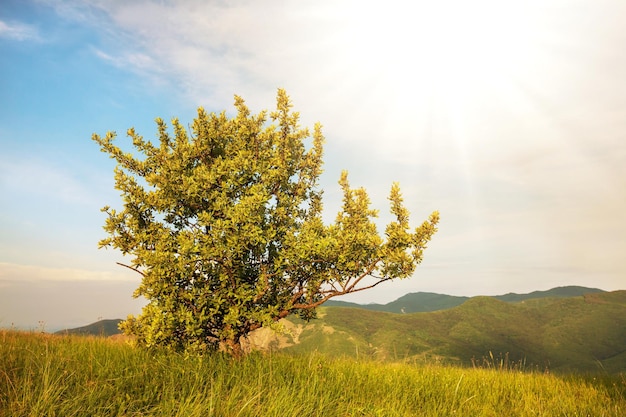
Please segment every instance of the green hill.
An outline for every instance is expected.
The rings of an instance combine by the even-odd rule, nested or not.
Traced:
[[[519,302],[531,299],[542,298],[566,298],[580,296],[587,294],[606,292],[600,289],[577,286],[565,286],[563,287],[558,287],[545,291],[536,291],[526,294],[521,294],[511,293],[493,297],[499,300],[509,302]]]
[[[349,302],[333,300],[327,301],[324,305],[328,307],[352,307],[377,311],[383,311],[395,313],[406,313],[425,312],[443,310],[458,306],[470,299],[470,297],[460,296],[455,296],[426,292],[408,293],[407,294],[387,304],[360,304]],[[530,299],[539,298],[565,298],[579,296],[590,293],[605,292],[600,289],[575,286],[556,287],[546,291],[536,291],[526,294],[520,294],[512,293],[491,297],[499,300],[509,302],[518,302]]]
[[[426,292],[420,292],[416,293],[409,293],[387,304],[361,304],[337,300],[330,300],[323,304],[326,307],[350,307],[376,311],[381,311],[397,313],[409,313],[434,311],[451,308],[460,305],[466,301],[471,297],[455,296]]]
[[[626,291],[594,293],[583,296],[566,298],[538,298],[515,303],[507,303],[491,297],[474,297],[460,306],[451,309],[425,313],[399,314],[344,307],[323,307],[320,319],[307,323],[291,318],[286,326],[290,334],[269,342],[266,337],[263,349],[280,347],[291,352],[317,351],[336,356],[362,356],[380,360],[405,360],[487,366],[513,366],[564,371],[594,371],[619,372],[626,371]]]
[[[120,333],[120,330],[118,328],[118,324],[123,320],[119,319],[105,319],[82,327],[70,329],[60,330],[54,334],[70,334],[85,335],[104,336],[108,337]]]

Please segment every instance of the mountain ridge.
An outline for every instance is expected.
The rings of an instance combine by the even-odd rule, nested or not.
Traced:
[[[408,313],[438,311],[456,307],[473,298],[482,296],[467,297],[469,296],[457,296],[428,292],[415,292],[406,294],[395,300],[386,304],[361,304],[336,300],[330,300],[323,304],[328,307],[347,307],[358,308],[376,311],[383,311],[395,313]],[[561,286],[547,290],[535,291],[523,294],[514,293],[492,296],[483,296],[507,302],[519,302],[530,299],[537,298],[565,298],[579,296],[590,293],[601,293],[606,291],[596,288],[585,287],[579,286]]]

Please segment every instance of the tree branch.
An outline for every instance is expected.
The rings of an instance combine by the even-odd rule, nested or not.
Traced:
[[[121,266],[125,267],[133,271],[138,273],[144,277],[146,276],[145,273],[144,273],[140,271],[136,268],[134,268],[131,266],[118,262],[115,263]]]
[[[378,258],[369,266],[367,270],[363,272],[360,276],[358,276],[352,284],[348,285],[346,289],[346,293],[354,292],[353,291],[354,289],[357,284],[365,277],[371,274],[374,270],[381,259],[379,258]]]

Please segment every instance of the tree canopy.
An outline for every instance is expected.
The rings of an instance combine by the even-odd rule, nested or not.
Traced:
[[[132,141],[133,153],[125,152],[114,144],[115,132],[108,132],[104,137],[94,134],[92,138],[117,164],[115,171],[115,188],[121,192],[123,209],[103,208],[107,216],[104,228],[108,235],[98,246],[116,248],[131,259],[125,266],[141,274],[142,280],[134,295],[148,300],[140,315],[128,317],[121,325],[123,332],[136,336],[138,343],[147,347],[162,345],[180,350],[201,351],[223,348],[236,357],[242,354],[241,340],[258,327],[269,326],[294,312],[305,319],[313,318],[317,307],[330,298],[371,288],[389,280],[410,277],[421,260],[427,243],[436,231],[439,215],[436,211],[416,229],[411,230],[398,183],[392,184],[389,199],[394,220],[386,226],[384,238],[378,233],[375,222],[377,211],[370,208],[370,200],[364,188],[351,189],[345,170],[339,181],[343,194],[343,205],[334,223],[327,225],[322,220],[322,192],[318,183],[322,172],[323,138],[320,124],[316,124],[311,132],[299,126],[299,114],[293,111],[289,96],[281,88],[277,95],[276,110],[253,115],[240,97],[235,96],[236,116],[229,118],[225,113],[208,113],[200,107],[189,131],[176,119],[172,120],[173,133],[162,119],[157,118],[158,145],[146,140],[132,128],[126,133]]]

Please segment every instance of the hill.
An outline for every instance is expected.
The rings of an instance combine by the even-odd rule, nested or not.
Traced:
[[[325,303],[324,306],[331,307],[351,307],[377,311],[383,311],[395,313],[406,313],[425,312],[443,310],[459,306],[470,299],[470,297],[460,296],[455,296],[426,292],[408,293],[407,294],[387,304],[361,304],[342,301],[330,300]],[[553,297],[556,298],[565,298],[579,296],[590,293],[605,292],[600,289],[575,286],[556,287],[546,291],[536,291],[526,294],[520,294],[512,293],[491,297],[499,300],[509,302],[520,302],[528,299]]]
[[[562,287],[558,287],[545,291],[535,291],[530,293],[524,294],[509,293],[504,295],[495,296],[492,297],[502,301],[511,302],[519,302],[532,299],[541,298],[565,298],[581,296],[593,293],[602,293],[606,291],[600,289],[577,286],[566,286]]]
[[[387,304],[363,304],[341,301],[329,300],[323,305],[329,307],[349,307],[365,309],[375,311],[380,311],[396,313],[404,313],[425,312],[441,310],[455,307],[467,301],[471,297],[455,296],[426,292],[419,292],[417,293],[409,293]]]
[[[104,336],[106,337],[114,335],[119,334],[118,324],[123,320],[119,319],[106,319],[95,322],[86,326],[70,329],[61,330],[54,333],[57,334],[68,334],[85,335]]]
[[[318,351],[331,355],[367,357],[379,360],[402,360],[451,363],[465,365],[501,365],[564,371],[590,371],[626,372],[626,291],[590,293],[584,296],[565,298],[538,298],[515,303],[506,302],[490,297],[475,297],[452,309],[423,313],[399,314],[344,307],[323,307],[319,319],[306,323],[294,318],[284,322],[289,334],[271,338],[266,334],[255,335],[252,342],[264,349],[282,349],[293,352]]]
[[[319,319],[307,323],[294,316],[282,321],[286,332],[278,335],[269,329],[259,329],[250,336],[251,347],[262,350],[280,350],[293,353],[302,353],[316,351],[333,356],[364,357],[384,361],[442,362],[469,366],[508,366],[565,371],[587,371],[626,372],[626,291],[607,292],[578,287],[564,288],[524,295],[512,294],[499,297],[474,297],[455,307],[435,311],[400,314],[363,308],[326,306],[319,308]],[[120,320],[104,320],[80,328],[66,330],[58,333],[103,335],[107,336],[119,333],[117,326]],[[431,294],[432,306],[447,300],[446,296]],[[567,296],[585,290],[585,296]],[[403,308],[411,305],[405,302]]]

